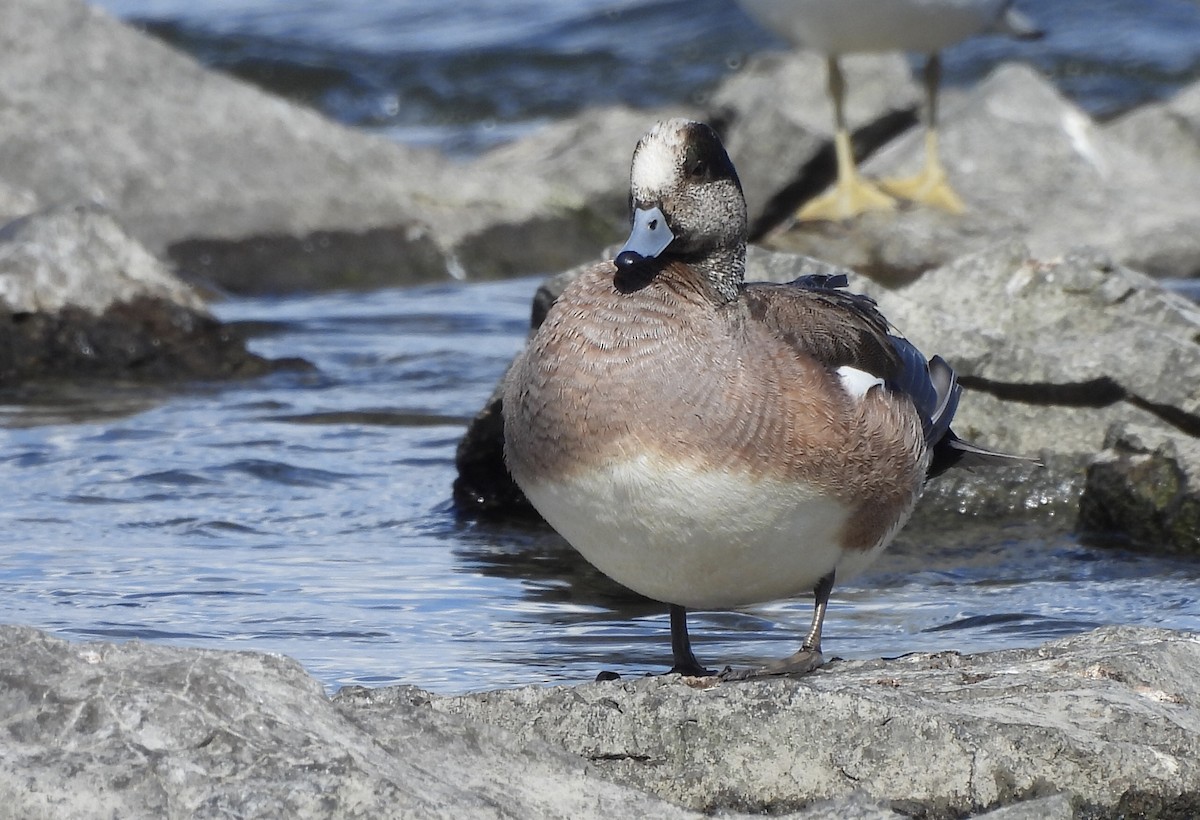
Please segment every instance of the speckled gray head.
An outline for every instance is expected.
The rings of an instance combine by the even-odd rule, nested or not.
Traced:
[[[745,201],[738,176],[716,132],[706,124],[676,118],[657,123],[639,142],[633,154],[630,185],[633,224],[630,237],[615,259],[618,268],[630,268],[650,258],[672,257],[687,263],[708,278],[721,299],[734,299],[743,277],[747,222]]]

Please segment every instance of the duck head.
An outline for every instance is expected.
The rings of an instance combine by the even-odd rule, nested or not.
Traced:
[[[619,274],[646,266],[654,260],[683,262],[706,279],[718,301],[736,300],[743,279],[747,236],[746,205],[738,176],[716,132],[706,124],[682,119],[672,119],[657,123],[638,143],[633,155],[631,174],[632,231],[626,243],[614,260]]]

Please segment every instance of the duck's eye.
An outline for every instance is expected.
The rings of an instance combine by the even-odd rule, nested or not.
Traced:
[[[688,172],[691,179],[702,179],[708,176],[708,165],[703,159],[696,159],[691,165]]]

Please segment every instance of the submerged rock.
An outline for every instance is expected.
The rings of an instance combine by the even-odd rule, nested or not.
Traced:
[[[109,213],[94,205],[62,206],[19,219],[0,228],[0,385],[8,386],[25,381],[75,377],[167,381],[256,376],[283,366],[302,366],[298,361],[271,362],[248,351],[240,337],[209,314],[198,294],[168,271],[152,254],[125,233]]]
[[[1200,441],[1190,436],[1156,427],[1129,424],[1114,427],[1109,433],[1105,450],[1098,454],[1089,465],[1080,507],[1080,525],[1086,531],[1110,539],[1116,535],[1135,544],[1200,557]]]
[[[836,662],[806,678],[723,684],[673,676],[570,687],[535,687],[446,698],[411,687],[345,689],[331,700],[294,660],[269,654],[179,648],[143,643],[70,643],[26,627],[0,627],[0,717],[5,753],[0,756],[0,795],[6,816],[68,820],[99,817],[543,817],[548,818],[699,817],[698,811],[760,811],[807,820],[822,818],[983,817],[998,819],[1193,815],[1200,807],[1200,641],[1193,635],[1154,629],[1110,628],[1034,648],[967,656],[943,653],[883,661]]]

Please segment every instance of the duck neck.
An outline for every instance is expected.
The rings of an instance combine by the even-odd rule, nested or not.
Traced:
[[[713,298],[720,304],[731,302],[738,298],[745,274],[746,244],[740,241],[736,246],[719,249],[706,253],[701,257],[688,261],[690,266],[703,277],[711,289]]]

